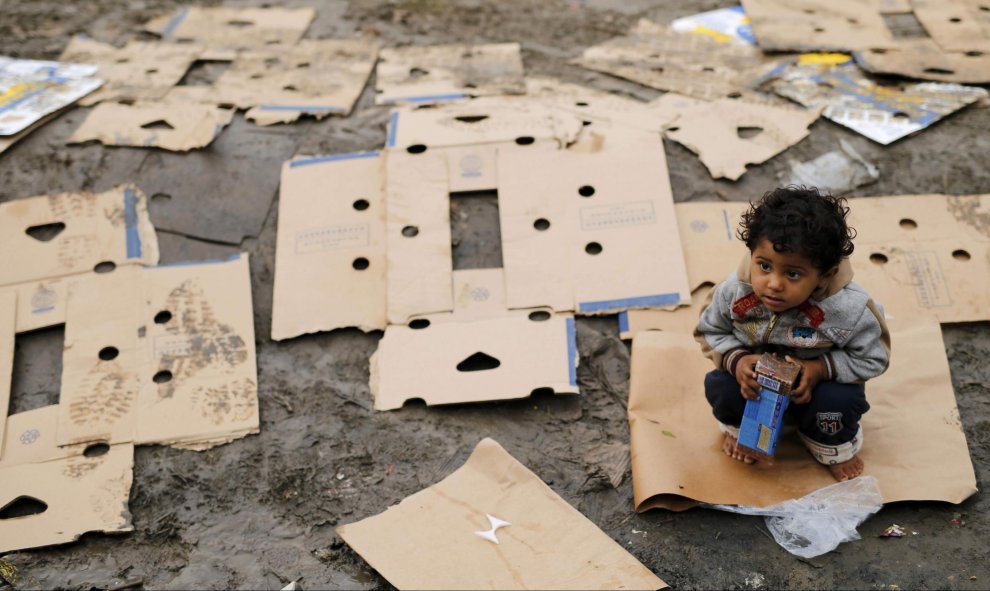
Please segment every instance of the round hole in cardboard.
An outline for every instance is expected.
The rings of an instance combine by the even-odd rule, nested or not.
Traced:
[[[908,218],[904,218],[900,220],[899,225],[903,228],[908,230],[912,230],[917,228],[918,224],[912,219]]]
[[[544,321],[549,320],[551,316],[550,312],[546,311],[534,311],[529,314],[528,317],[531,321],[540,322]]]
[[[352,262],[352,267],[357,270],[366,270],[371,265],[367,258],[359,257]]]
[[[595,242],[591,242],[586,245],[585,250],[587,254],[593,255],[597,255],[601,253],[603,249],[600,243]]]
[[[105,273],[109,273],[115,270],[116,266],[114,262],[108,261],[98,263],[94,268],[94,272],[102,274]]]
[[[588,120],[582,120],[582,126],[588,126],[592,125],[593,122]]]
[[[533,225],[535,229],[539,231],[543,231],[547,230],[550,226],[550,221],[543,218],[538,218],[540,219],[535,220]]]
[[[583,107],[589,106],[589,103],[588,103],[584,101],[577,101],[575,104],[576,106]]]
[[[370,204],[367,200],[363,199],[359,199],[354,201],[352,205],[355,210],[362,211],[369,209]]]
[[[410,321],[408,326],[412,329],[416,330],[420,330],[428,327],[432,323],[427,319],[421,318]]]
[[[958,249],[952,252],[953,258],[960,261],[968,261],[972,258],[968,251],[962,249]]]
[[[401,232],[403,236],[408,237],[414,237],[418,235],[419,231],[417,226],[408,225],[402,228]]]
[[[427,149],[426,145],[420,144],[415,144],[407,147],[407,152],[411,154],[419,154],[424,153]]]
[[[153,383],[159,384],[163,384],[168,382],[172,380],[173,376],[172,372],[168,370],[162,370],[153,375]]]
[[[949,22],[954,23],[961,23],[962,21],[962,19],[958,17],[951,17],[950,19],[949,17]]]
[[[172,318],[172,313],[166,310],[164,310],[157,313],[154,317],[154,322],[157,324],[165,324],[169,322]]]
[[[881,253],[872,253],[869,258],[871,262],[880,265],[886,264],[889,260],[887,256]]]
[[[108,346],[100,350],[98,354],[99,358],[104,361],[109,361],[115,359],[119,355],[119,351],[116,347]]]
[[[592,197],[595,193],[595,187],[588,185],[583,185],[578,189],[578,193],[583,197]]]
[[[83,454],[86,457],[98,457],[106,454],[110,449],[108,442],[94,442],[85,447]]]
[[[534,143],[535,139],[530,136],[523,136],[516,138],[515,143],[519,145],[530,145]]]

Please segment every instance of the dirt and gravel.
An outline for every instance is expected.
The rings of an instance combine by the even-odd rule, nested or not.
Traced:
[[[658,575],[676,588],[903,588],[981,589],[990,586],[990,503],[982,491],[958,506],[940,503],[899,503],[885,508],[859,528],[864,538],[814,560],[798,560],[772,542],[761,519],[703,510],[634,514],[628,469],[617,487],[611,482],[613,450],[626,448],[629,345],[619,340],[615,316],[578,320],[580,397],[541,396],[509,402],[373,412],[368,384],[368,360],[382,334],[343,330],[276,343],[269,340],[280,162],[294,154],[338,153],[383,146],[387,111],[375,106],[369,86],[352,117],[260,129],[238,118],[212,147],[186,155],[96,145],[66,146],[65,141],[87,112],[82,107],[67,112],[0,157],[0,201],[62,191],[105,190],[121,182],[135,182],[152,196],[152,219],[159,230],[163,262],[213,258],[241,250],[250,253],[260,385],[261,433],[202,453],[150,446],[137,448],[130,506],[136,529],[125,535],[86,534],[78,543],[2,556],[18,572],[14,584],[0,582],[0,588],[112,588],[132,583],[149,588],[278,588],[295,579],[305,588],[388,588],[388,584],[335,535],[333,527],[374,514],[454,471],[482,437],[492,437]],[[659,93],[568,64],[584,47],[621,34],[641,16],[660,22],[729,4],[717,1],[586,0],[582,1],[307,0],[285,2],[291,6],[312,5],[320,11],[308,37],[339,37],[361,32],[377,35],[386,45],[520,41],[527,70],[647,100]],[[713,181],[695,156],[675,143],[665,143],[675,200],[749,199],[776,185],[791,159],[809,160],[847,141],[880,168],[880,181],[857,190],[855,196],[934,193],[990,193],[990,109],[975,107],[955,115],[912,138],[884,148],[823,119],[814,124],[809,138],[734,182]],[[81,33],[119,44],[136,37],[139,24],[182,4],[172,0],[0,0],[0,55],[55,59],[72,35]],[[985,489],[990,472],[990,323],[943,326],[956,394],[980,489]],[[16,412],[58,402],[62,327],[17,336],[12,408]],[[451,209],[456,268],[499,266],[497,198],[490,194],[456,198]],[[878,534],[894,522],[911,532],[903,539],[880,539]],[[186,83],[201,83],[212,75],[208,69],[188,75]],[[897,32],[910,35],[914,29],[900,24]]]

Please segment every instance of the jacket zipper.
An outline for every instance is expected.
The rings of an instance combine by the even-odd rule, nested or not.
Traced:
[[[769,339],[772,332],[779,317],[776,313],[771,312],[771,319],[767,329],[764,334],[763,339],[762,338],[764,344],[769,344]]]

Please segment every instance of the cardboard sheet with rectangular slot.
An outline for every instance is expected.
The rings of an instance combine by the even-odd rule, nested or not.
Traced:
[[[471,45],[414,46],[383,49],[377,71],[377,84],[376,103],[381,104],[404,103],[424,104],[462,99],[471,96],[481,96],[525,93],[524,70],[518,42],[501,44]]]
[[[257,376],[248,260],[245,254],[228,261],[184,264],[146,268],[129,267],[75,282],[69,291],[58,432],[59,445],[98,441],[143,444],[155,443],[202,450],[258,431]]]
[[[84,106],[92,105],[102,101],[121,100],[156,100],[165,96],[171,88],[178,84],[192,64],[201,57],[203,49],[195,45],[133,41],[121,48],[86,37],[78,36],[72,38],[60,57],[62,61],[96,64],[99,68],[98,76],[106,81],[104,86],[81,101]]]
[[[714,368],[690,334],[650,331],[638,334],[633,345],[629,411],[634,497],[637,512],[659,507],[681,511],[699,503],[766,506],[802,496],[835,482],[827,469],[815,461],[793,433],[783,435],[773,464],[746,465],[725,455],[721,449],[723,437],[704,395],[704,375]],[[867,398],[872,408],[862,419],[864,442],[860,455],[865,463],[865,473],[877,477],[885,503],[908,500],[939,500],[958,504],[976,492],[976,479],[956,405],[938,321],[932,318],[903,319],[890,321],[893,353],[887,373],[867,383]]]
[[[246,49],[275,46],[288,48],[300,40],[316,15],[315,8],[260,8],[184,7],[172,14],[156,18],[146,23],[144,29],[169,41],[201,44],[212,49]]]
[[[500,216],[508,307],[513,308],[548,306],[558,311],[576,311],[583,314],[609,313],[625,309],[675,306],[689,301],[690,294],[661,139],[654,134],[612,127],[603,134],[592,131],[569,149],[528,153],[524,147],[501,150],[498,157]]]
[[[403,500],[383,513],[337,528],[340,537],[393,585],[400,589],[616,589],[663,589],[667,585],[490,438],[480,442],[466,463],[446,479]],[[492,529],[497,543],[476,534]],[[495,529],[489,516],[509,523]]]
[[[140,190],[132,185],[123,185],[103,193],[69,193],[15,200],[0,204],[0,252],[16,252],[19,256],[9,257],[0,270],[0,292],[16,292],[18,300],[17,331],[21,332],[65,322],[66,292],[69,278],[117,267],[139,264],[157,264],[159,256],[157,238],[148,216],[147,199]]]
[[[0,56],[0,141],[17,141],[9,138],[23,133],[41,120],[59,111],[98,89],[103,83],[103,79],[97,77],[96,66],[89,64],[68,64],[59,62],[15,59]]]
[[[131,105],[112,103],[103,103],[96,106],[69,139],[69,143],[81,143],[89,141],[98,141],[104,145],[157,148],[183,152],[209,145],[232,119],[235,112],[231,109],[224,109],[211,105],[172,103],[139,103]]]
[[[857,0],[743,0],[742,5],[749,19],[757,43],[764,51],[847,51],[890,46],[897,43],[881,16],[879,4]]]
[[[559,394],[578,393],[576,370],[578,361],[574,320],[571,315],[553,315],[546,311],[506,310],[503,269],[456,270],[452,273],[455,308],[452,313],[424,315],[406,326],[392,325],[385,328],[385,334],[371,360],[371,389],[377,410],[399,409],[408,399],[420,399],[429,405],[525,398],[535,390],[548,388]]]
[[[309,333],[356,326],[365,331],[384,329],[386,324],[386,301],[384,156],[376,151],[293,159],[283,165],[280,190],[272,323],[272,339],[281,340]],[[369,263],[366,269],[360,269],[360,258]]]

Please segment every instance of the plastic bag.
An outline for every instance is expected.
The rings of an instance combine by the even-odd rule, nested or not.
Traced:
[[[884,505],[877,481],[873,476],[863,476],[827,486],[798,499],[789,500],[779,504],[763,508],[747,506],[717,505],[705,505],[710,508],[741,514],[765,516],[766,525],[776,541],[792,554],[805,558],[813,558],[834,550],[840,543],[860,539],[856,528]]]

